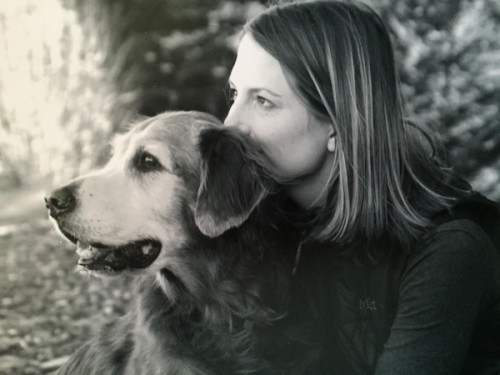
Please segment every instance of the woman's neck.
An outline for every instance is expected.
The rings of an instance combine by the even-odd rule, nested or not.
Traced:
[[[287,186],[286,190],[289,197],[293,200],[302,208],[308,210],[314,208],[323,207],[326,203],[327,197],[331,188],[334,177],[334,157],[333,153],[328,153],[320,167],[315,172],[303,177],[299,180],[294,182]]]

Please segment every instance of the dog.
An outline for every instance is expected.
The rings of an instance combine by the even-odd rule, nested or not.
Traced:
[[[103,277],[133,276],[135,291],[127,314],[103,327],[99,335],[92,339],[74,354],[58,373],[75,375],[110,374],[146,375],[161,374],[189,375],[258,374],[310,374],[320,355],[315,331],[309,325],[315,319],[306,309],[307,301],[297,297],[304,283],[294,281],[294,271],[300,251],[299,229],[293,219],[298,210],[285,196],[267,168],[263,152],[250,137],[231,127],[224,127],[211,115],[194,112],[167,112],[141,122],[114,140],[112,157],[104,167],[51,192],[45,199],[50,218],[63,236],[77,245],[79,271]]]

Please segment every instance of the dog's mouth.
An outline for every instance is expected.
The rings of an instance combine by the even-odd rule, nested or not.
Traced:
[[[71,241],[77,245],[77,253],[79,257],[78,265],[90,271],[108,273],[117,273],[129,269],[142,269],[148,267],[155,261],[159,254],[162,246],[159,241],[151,239],[144,239],[131,242],[123,245],[113,246],[100,243],[86,242],[64,231],[61,232]]]
[[[113,247],[100,244],[91,244],[79,241],[77,243],[77,253],[80,257],[78,265],[92,271],[117,272],[130,268],[140,269],[145,268],[152,264],[159,254],[161,248],[161,244],[154,240],[147,239],[132,242],[122,246]]]

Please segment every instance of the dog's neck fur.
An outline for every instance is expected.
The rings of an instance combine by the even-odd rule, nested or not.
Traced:
[[[144,278],[137,289],[140,301],[138,314],[147,327],[154,327],[150,332],[156,345],[166,346],[175,356],[196,358],[198,353],[203,353],[204,358],[210,358],[216,373],[238,373],[238,369],[259,369],[267,367],[260,349],[256,346],[258,330],[285,316],[289,306],[289,289],[298,241],[290,231],[281,231],[277,228],[284,224],[271,222],[268,215],[264,221],[255,213],[241,227],[233,229],[214,239],[210,239],[201,234],[194,224],[191,212],[187,211],[191,242],[186,244],[182,250],[175,253],[180,255],[173,262],[173,269],[162,269],[155,280],[151,277]],[[176,267],[194,275],[176,275]],[[276,239],[273,243],[262,243],[261,238]],[[211,274],[206,272],[208,266],[215,271]],[[158,327],[163,327],[164,331],[158,331]]]

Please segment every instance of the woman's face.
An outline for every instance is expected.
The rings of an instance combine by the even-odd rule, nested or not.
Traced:
[[[229,81],[233,102],[224,124],[230,126],[237,126],[260,142],[277,171],[279,177],[312,183],[317,188],[330,175],[332,155],[327,149],[327,142],[334,129],[329,123],[321,122],[312,115],[290,86],[278,61],[261,47],[250,35],[246,34],[242,39],[238,49],[237,58],[232,70]]]

